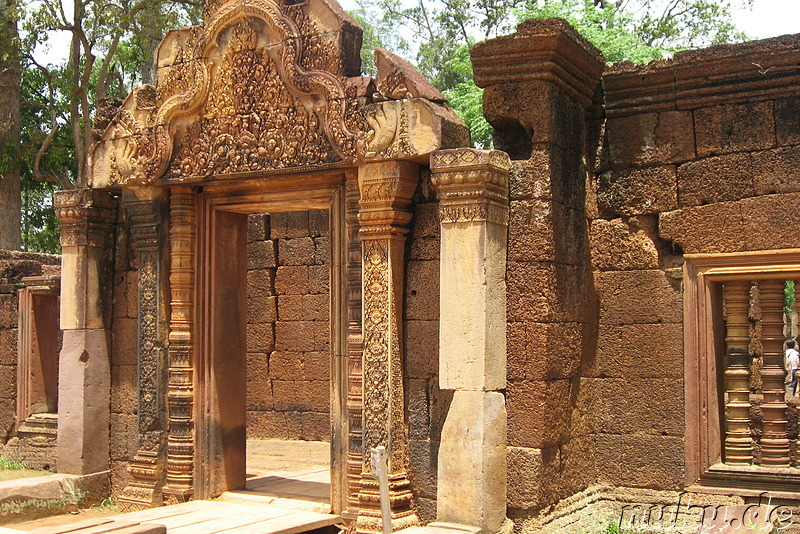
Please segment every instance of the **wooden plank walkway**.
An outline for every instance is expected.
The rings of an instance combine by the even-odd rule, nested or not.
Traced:
[[[145,524],[152,523],[166,525],[167,534],[296,534],[336,524],[342,522],[339,516],[302,510],[284,508],[246,501],[236,502],[226,501],[191,501],[186,503],[114,516],[113,519]]]

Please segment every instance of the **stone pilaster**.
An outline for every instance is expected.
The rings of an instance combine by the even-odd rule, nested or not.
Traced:
[[[59,358],[59,406],[57,467],[58,473],[75,474],[89,474],[109,470],[110,375],[109,326],[110,294],[109,289],[114,223],[116,212],[115,202],[108,192],[89,189],[77,189],[55,193],[56,214],[61,224],[62,269],[60,325],[63,330],[63,343]]]
[[[418,523],[418,518],[411,506],[412,497],[408,475],[409,452],[408,433],[405,418],[403,376],[402,320],[404,247],[411,215],[409,206],[418,181],[418,169],[416,164],[404,161],[388,161],[363,165],[359,169],[359,187],[361,195],[359,217],[363,256],[363,445],[364,456],[363,471],[359,496],[360,508],[356,523],[357,532],[382,532],[382,527],[378,481],[372,477],[369,461],[369,449],[383,445],[388,452],[392,531]]]
[[[168,505],[189,500],[193,494],[194,468],[194,339],[192,333],[194,302],[196,194],[189,187],[173,187],[170,194],[170,308],[168,362],[168,431],[167,484],[164,489],[164,500]]]
[[[164,191],[159,188],[130,188],[125,190],[123,199],[126,212],[131,223],[131,232],[138,265],[138,393],[138,419],[139,441],[137,452],[128,469],[133,480],[123,491],[118,500],[121,510],[127,512],[161,505],[164,501],[162,492],[166,475],[166,419],[167,319],[166,280],[168,253],[164,216],[166,201]]]
[[[431,158],[432,181],[437,190],[440,203],[441,238],[440,275],[440,333],[439,382],[442,389],[455,390],[442,431],[438,462],[437,523],[458,524],[487,533],[510,531],[512,524],[506,517],[506,450],[507,418],[504,393],[506,386],[506,300],[505,277],[507,246],[509,157],[503,152],[466,149],[436,151]]]

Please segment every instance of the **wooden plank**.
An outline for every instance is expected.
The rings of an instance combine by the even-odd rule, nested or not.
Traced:
[[[206,509],[217,504],[211,501],[189,501],[189,502],[168,506],[164,506],[135,512],[131,512],[110,517],[116,519],[143,522],[149,522],[178,515],[182,515],[197,510]]]
[[[242,505],[232,505],[228,506],[218,506],[208,510],[194,512],[158,521],[165,524],[169,532],[189,526],[200,528],[198,527],[206,522],[223,518],[230,521],[235,521],[241,518],[249,518],[254,517],[260,520],[264,520],[288,514],[290,511],[281,509],[264,507],[264,508]]]
[[[169,534],[211,534],[228,531],[233,528],[238,528],[243,526],[258,525],[265,524],[292,515],[292,512],[287,510],[274,510],[255,512],[247,514],[237,513],[205,520],[200,522],[178,526],[169,526],[168,530]]]
[[[288,517],[262,522],[252,525],[243,526],[222,531],[225,534],[296,534],[336,524],[341,522],[341,518],[337,516],[320,514],[316,514],[312,512],[300,512],[293,513]]]
[[[68,533],[91,527],[112,523],[115,519],[107,517],[102,518],[94,518],[81,521],[66,525],[41,527],[30,531],[30,534],[45,534]]]

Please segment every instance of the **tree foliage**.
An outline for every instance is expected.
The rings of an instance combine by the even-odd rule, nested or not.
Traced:
[[[380,26],[382,35],[395,35],[395,41],[383,41],[383,46],[408,59],[448,97],[453,108],[470,126],[475,146],[486,147],[491,146],[491,130],[482,115],[482,91],[474,85],[468,50],[475,42],[510,32],[516,24],[526,19],[559,17],[565,19],[604,54],[608,62],[630,61],[642,63],[669,56],[677,50],[744,40],[745,36],[735,28],[731,18],[731,10],[736,7],[751,6],[753,0],[428,0],[418,0],[411,5],[398,0],[360,0],[359,12],[372,25]],[[369,20],[368,13],[379,13]]]

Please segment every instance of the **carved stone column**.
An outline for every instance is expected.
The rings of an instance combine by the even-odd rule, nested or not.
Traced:
[[[751,464],[753,460],[752,441],[750,427],[749,335],[749,283],[744,281],[725,282],[723,289],[723,295],[725,310],[725,351],[724,368],[725,390],[725,414],[726,418],[724,448],[724,462],[731,465]]]
[[[123,491],[118,500],[121,510],[125,512],[139,510],[163,504],[163,491],[166,473],[166,355],[168,323],[167,319],[166,280],[168,252],[164,213],[166,206],[166,194],[161,188],[127,188],[123,198],[125,209],[131,224],[131,232],[138,265],[138,418],[139,444],[137,452],[128,470],[134,480]]]
[[[506,451],[507,417],[504,393],[506,386],[506,302],[505,279],[509,209],[508,200],[508,178],[510,161],[506,152],[466,149],[440,150],[431,155],[432,180],[439,196],[441,225],[439,382],[441,388],[455,390],[442,431],[438,462],[437,523],[465,525],[484,533],[511,532],[512,524],[506,517]]]
[[[418,181],[418,169],[416,164],[404,161],[390,161],[363,165],[359,169],[359,185],[361,196],[359,217],[363,256],[363,433],[364,463],[359,497],[360,507],[355,529],[359,532],[382,532],[378,482],[372,476],[369,461],[369,449],[383,445],[388,450],[392,530],[398,530],[418,523],[418,517],[411,507],[412,496],[408,474],[409,451],[408,434],[405,418],[403,376],[402,321],[404,246],[411,216],[409,206]]]
[[[164,490],[164,499],[167,504],[179,503],[190,499],[193,493],[194,467],[194,342],[192,333],[194,304],[193,296],[195,271],[196,199],[194,191],[187,187],[173,187],[170,194],[170,312],[168,362],[168,431],[167,484]]]
[[[761,372],[763,396],[762,410],[763,414],[763,433],[761,439],[761,464],[768,467],[789,466],[790,460],[789,454],[790,446],[787,431],[787,405],[785,401],[784,335],[784,312],[785,300],[783,280],[763,280],[758,282],[762,321],[762,339],[764,358],[763,367]]]
[[[116,212],[114,200],[108,192],[89,189],[78,189],[55,193],[56,214],[61,224],[62,269],[60,325],[63,330],[63,341],[59,359],[59,380],[57,469],[59,473],[74,474],[89,474],[109,470],[110,372],[109,329],[110,323],[110,276],[114,223]]]

